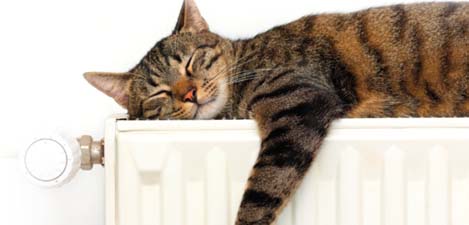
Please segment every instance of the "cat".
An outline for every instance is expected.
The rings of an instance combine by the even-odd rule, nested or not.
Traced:
[[[306,16],[285,25],[278,26],[252,38],[240,40],[231,40],[212,33],[193,0],[185,0],[176,26],[172,34],[158,42],[134,68],[124,73],[84,73],[87,81],[126,108],[130,119],[201,119],[236,118],[255,119],[261,140],[260,152],[249,177],[236,219],[236,225],[268,225],[274,223],[278,215],[294,193],[314,159],[332,121],[341,118],[376,117],[456,117],[469,116],[469,3],[457,2],[408,4],[380,7],[344,14],[323,14]]]

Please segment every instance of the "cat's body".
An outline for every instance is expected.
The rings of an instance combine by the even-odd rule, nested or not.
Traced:
[[[305,73],[311,72],[310,76],[325,78],[351,109],[347,111],[347,117],[398,117],[419,116],[423,117],[462,116],[469,116],[469,102],[467,98],[469,91],[469,17],[469,4],[455,3],[429,3],[413,5],[400,5],[372,9],[349,14],[330,14],[305,17],[292,23],[277,27],[252,39],[235,42],[238,58],[244,58],[240,63],[248,59],[257,58],[241,66],[239,70],[246,71],[263,68],[268,71],[257,72],[256,79],[235,85],[235,90],[243,99],[236,98],[234,106],[249,104],[249,99],[258,82],[263,82],[265,76],[275,77],[277,73],[287,72],[284,76],[288,77],[292,70],[306,69]],[[240,108],[235,116],[244,118],[248,116],[246,111]],[[273,68],[274,73],[268,70]]]
[[[237,218],[237,225],[253,224],[271,225],[296,189],[316,155],[330,123],[335,119],[345,117],[448,117],[469,115],[469,3],[434,3],[392,6],[372,9],[348,14],[329,14],[308,16],[245,40],[231,41],[208,32],[208,28],[198,12],[193,1],[186,0],[179,22],[173,35],[159,42],[135,68],[124,74],[88,74],[87,79],[98,88],[114,98],[128,109],[131,118],[198,118],[203,119],[220,117],[256,119],[262,141],[261,150],[250,176]],[[123,92],[122,87],[128,87],[128,91]]]

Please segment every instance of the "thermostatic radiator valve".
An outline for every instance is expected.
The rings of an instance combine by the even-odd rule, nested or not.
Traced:
[[[20,166],[28,179],[35,184],[45,187],[55,187],[63,185],[71,180],[80,168],[84,170],[91,170],[94,164],[99,164],[104,166],[104,140],[94,141],[92,137],[88,135],[84,135],[78,139],[70,138],[65,138],[63,135],[53,134],[32,139],[24,148],[20,150],[19,156]]]

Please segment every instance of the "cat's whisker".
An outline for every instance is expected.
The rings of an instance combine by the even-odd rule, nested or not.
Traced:
[[[245,73],[251,73],[249,72],[253,73],[256,72],[269,71],[273,69],[274,68],[259,68],[261,69],[256,69],[250,70],[238,71],[240,72],[231,75],[230,77],[235,77],[240,74]]]
[[[212,87],[216,86],[216,83],[214,82],[212,82],[207,85],[205,85],[207,86],[203,89],[208,92]]]
[[[223,83],[228,85],[245,81],[250,80],[256,77],[257,77],[257,72],[260,72],[273,70],[273,68],[263,68],[259,69],[242,71],[229,77],[229,80],[223,82]]]
[[[242,61],[243,59],[248,57],[249,56],[244,56],[246,57],[243,57],[239,60],[236,61],[231,64],[226,66],[219,72],[211,78],[209,79],[212,80],[218,78],[219,76],[228,72],[230,72],[246,64],[255,60],[255,58],[251,59],[247,59],[246,61],[240,63],[239,61]]]
[[[174,113],[170,115],[174,117],[179,117],[181,115],[185,113],[185,109],[184,111],[181,107],[181,109],[178,113]]]
[[[178,108],[178,109],[171,113],[174,114],[179,113],[182,109],[183,108]]]
[[[191,111],[185,111],[187,112],[179,117],[182,119],[189,119],[192,113]]]
[[[241,71],[241,72],[230,77],[230,79],[234,80],[235,79],[236,79],[245,75],[258,75],[255,73],[266,71],[271,71],[272,69],[273,68],[268,69],[270,68],[266,68],[264,69],[259,69],[251,70]]]

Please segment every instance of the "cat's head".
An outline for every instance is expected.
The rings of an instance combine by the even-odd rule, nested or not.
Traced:
[[[176,27],[171,35],[159,41],[135,67],[128,72],[122,73],[107,73],[95,72],[85,73],[85,77],[89,83],[109,96],[115,99],[117,103],[126,108],[131,119],[141,118],[150,119],[207,119],[215,117],[222,111],[227,102],[230,90],[227,78],[234,60],[232,42],[210,32],[207,23],[201,15],[193,0],[185,0]]]

